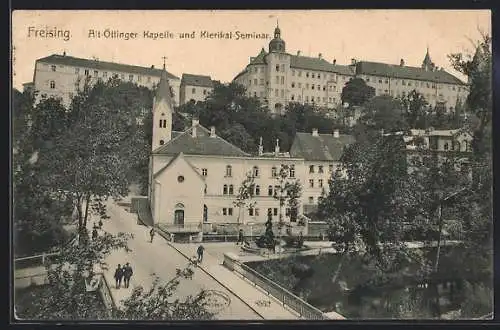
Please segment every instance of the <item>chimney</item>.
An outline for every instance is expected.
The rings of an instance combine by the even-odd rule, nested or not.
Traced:
[[[153,65],[151,65],[151,69],[154,69],[156,67]]]
[[[319,53],[318,56],[319,59],[322,59],[322,53]]]
[[[297,52],[297,56],[301,56],[301,52],[299,49]]]
[[[63,57],[66,56],[66,51],[63,51]]]
[[[279,140],[280,139],[276,139],[275,152],[275,156],[278,156],[280,151]]]
[[[401,67],[405,66],[405,62],[404,59],[401,59],[400,61],[400,65]]]
[[[312,131],[312,136],[313,136],[317,137],[318,135],[318,129],[317,128],[313,128]]]
[[[333,134],[333,135],[335,138],[339,138],[339,130],[338,129],[334,129]]]
[[[210,137],[216,137],[215,130],[215,126],[211,126],[210,129]]]
[[[261,156],[263,155],[263,150],[262,137],[260,137],[260,139],[258,149],[258,155]]]
[[[336,65],[336,59],[333,59],[333,65]]]
[[[351,61],[351,65],[355,65],[357,61],[355,60],[357,59],[352,58]]]

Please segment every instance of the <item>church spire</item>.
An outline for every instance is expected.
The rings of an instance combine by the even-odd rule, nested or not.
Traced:
[[[427,45],[427,50],[423,61],[422,64],[421,68],[427,71],[433,71],[435,66],[430,57],[429,51],[429,47]]]
[[[172,91],[168,81],[167,72],[165,66],[165,61],[166,57],[162,57],[164,62],[159,82],[156,89],[153,105],[153,125],[152,150],[154,150],[171,140],[172,126],[173,105],[172,96]]]

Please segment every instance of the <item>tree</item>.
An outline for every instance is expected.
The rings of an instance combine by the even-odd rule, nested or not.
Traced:
[[[48,320],[61,319],[69,320],[88,319],[102,319],[107,318],[106,312],[95,308],[96,301],[94,296],[86,292],[86,280],[94,277],[97,264],[102,268],[106,267],[104,260],[111,251],[122,248],[128,250],[127,241],[130,236],[125,234],[112,235],[104,233],[100,236],[84,244],[68,244],[60,246],[58,255],[49,259],[46,266],[50,290],[46,290],[38,297],[31,302],[32,308],[24,312],[23,318]]]
[[[173,320],[208,320],[213,319],[216,314],[214,310],[218,309],[217,302],[213,299],[214,295],[204,290],[193,296],[190,295],[182,300],[176,296],[178,286],[182,280],[188,280],[192,279],[194,272],[190,266],[184,269],[176,269],[176,275],[171,279],[166,282],[162,283],[158,276],[154,278],[153,284],[149,290],[144,290],[143,286],[135,287],[130,297],[126,298],[123,303],[124,309],[116,311],[116,318],[124,320],[154,320],[158,321]]]
[[[402,97],[401,100],[403,107],[405,111],[406,122],[410,128],[421,129],[427,128],[427,114],[429,105],[427,101],[422,94],[414,90],[407,95]]]
[[[40,167],[47,169],[44,178],[47,187],[54,193],[72,200],[77,212],[79,232],[84,235],[89,213],[94,212],[106,219],[104,201],[109,197],[119,198],[127,194],[130,181],[130,172],[133,167],[146,157],[150,149],[142,148],[142,152],[138,152],[137,145],[144,145],[137,120],[150,105],[148,98],[140,98],[140,93],[150,93],[129,83],[121,83],[119,79],[113,78],[106,82],[98,82],[91,87],[87,87],[74,98],[68,113],[67,127],[52,140],[53,148],[48,152],[40,153],[38,161]]]
[[[238,216],[237,220],[238,224],[240,223],[242,212],[245,207],[249,209],[255,206],[256,202],[252,200],[254,192],[255,186],[255,178],[251,172],[246,173],[246,177],[240,185],[236,199],[233,203],[238,209]]]
[[[381,95],[373,98],[364,105],[364,114],[360,117],[359,122],[365,129],[372,130],[384,130],[384,132],[389,132],[404,131],[409,127],[405,119],[403,107],[400,101],[393,98],[387,95]]]
[[[273,196],[279,203],[279,215],[278,228],[281,238],[281,231],[285,223],[283,217],[283,208],[287,203],[295,208],[297,207],[300,199],[302,187],[300,181],[298,180],[291,181],[290,175],[291,167],[285,164],[282,164],[278,173],[275,179],[277,183],[275,187],[274,196]]]
[[[347,103],[351,106],[361,106],[373,97],[375,96],[375,89],[372,87],[367,85],[365,81],[361,78],[354,78],[349,81],[345,85],[342,90],[341,98],[342,104]]]

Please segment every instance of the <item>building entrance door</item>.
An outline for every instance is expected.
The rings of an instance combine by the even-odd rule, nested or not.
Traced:
[[[179,226],[183,226],[184,224],[184,210],[176,210],[174,214],[174,224]]]

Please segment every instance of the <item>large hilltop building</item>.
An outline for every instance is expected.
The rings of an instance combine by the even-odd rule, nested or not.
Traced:
[[[442,69],[438,69],[431,59],[428,49],[421,67],[407,66],[403,59],[396,65],[382,63],[352,60],[351,65],[338,65],[335,59],[330,62],[325,59],[321,53],[316,57],[302,56],[299,50],[295,56],[286,51],[286,45],[281,36],[281,29],[277,26],[274,32],[274,38],[270,41],[268,51],[262,48],[258,55],[250,58],[250,63],[233,80],[245,86],[249,96],[257,97],[275,113],[281,113],[289,102],[309,103],[326,108],[335,108],[341,104],[341,93],[345,83],[354,77],[359,77],[365,80],[367,84],[375,89],[377,95],[390,95],[394,97],[401,97],[406,95],[414,89],[423,95],[432,106],[442,103],[448,111],[453,111],[458,101],[464,101],[468,93],[468,85]]]
[[[154,67],[144,67],[132,65],[101,61],[96,59],[87,59],[69,56],[65,52],[61,55],[55,54],[36,60],[32,89],[37,92],[37,102],[42,96],[51,97],[60,97],[65,105],[68,105],[87,79],[92,83],[100,79],[106,80],[116,74],[122,81],[129,81],[145,87],[152,88],[159,82],[162,70]],[[179,97],[180,79],[171,73],[167,74],[174,98],[174,104],[179,105]]]
[[[192,122],[192,126],[183,132],[172,131],[172,122],[173,102],[170,96],[167,72],[163,70],[153,105],[153,137],[150,163],[148,200],[153,224],[159,226],[173,235],[199,235],[213,224],[231,224],[251,222],[264,223],[269,212],[276,220],[279,215],[279,202],[274,197],[275,192],[279,189],[277,177],[282,165],[288,165],[290,180],[299,180],[303,189],[301,200],[297,212],[293,212],[287,207],[283,212],[285,222],[292,224],[298,220],[294,215],[300,215],[314,208],[323,191],[328,191],[328,180],[337,166],[345,144],[353,142],[353,138],[335,131],[331,134],[318,134],[317,129],[310,133],[298,133],[289,152],[282,152],[277,141],[274,152],[264,152],[262,144],[254,154],[247,153],[217,135],[213,127],[208,129],[200,125],[196,118]],[[239,188],[249,172],[255,178],[254,196],[255,206],[250,209],[243,209],[241,215],[234,204]]]

